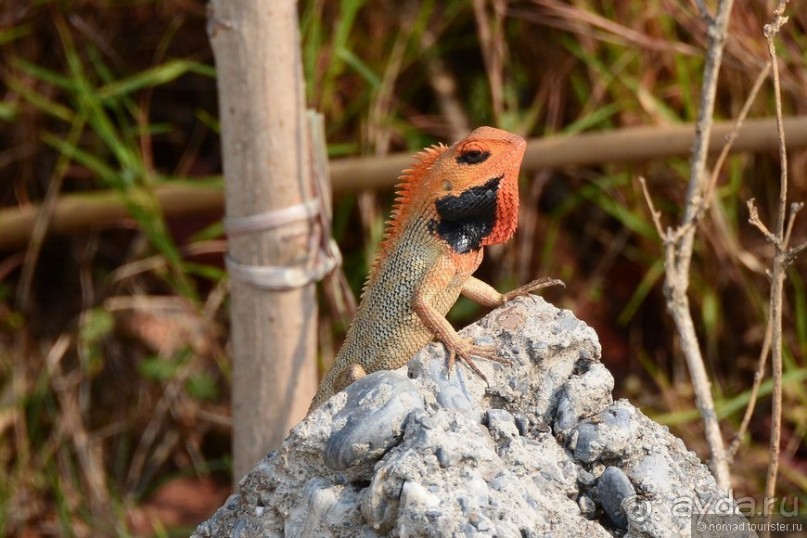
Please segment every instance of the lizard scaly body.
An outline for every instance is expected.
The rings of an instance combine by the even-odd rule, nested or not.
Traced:
[[[490,127],[480,127],[452,146],[433,146],[418,154],[412,167],[401,174],[397,198],[385,236],[364,288],[356,315],[333,365],[324,378],[312,403],[309,413],[358,378],[372,371],[398,369],[434,337],[447,347],[449,373],[458,356],[484,379],[471,356],[507,363],[487,347],[474,345],[459,336],[444,316],[461,294],[484,306],[494,308],[515,297],[561,282],[549,279],[539,279],[504,295],[472,275],[483,259],[483,246],[506,242],[516,230],[518,215],[518,175],[526,144],[520,136]]]

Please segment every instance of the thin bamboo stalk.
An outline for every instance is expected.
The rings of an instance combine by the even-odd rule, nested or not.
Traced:
[[[523,168],[528,173],[543,169],[618,163],[642,162],[689,155],[694,137],[693,123],[669,127],[635,127],[600,133],[591,133],[529,140]],[[117,193],[112,192],[63,195],[56,204],[50,228],[53,233],[64,234],[80,233],[94,228],[110,226],[127,218],[128,214]],[[340,159],[331,161],[330,172],[334,195],[339,195],[363,189],[392,188],[401,170],[411,164],[411,153],[381,157]],[[154,194],[166,217],[220,212],[223,206],[223,193],[219,182],[173,181],[156,187]],[[31,236],[39,205],[33,205],[23,208],[0,209],[0,250],[13,250],[25,246]],[[732,153],[763,152],[779,151],[775,118],[746,120],[732,148]],[[789,150],[807,147],[807,116],[785,118],[784,125]],[[710,154],[717,154],[725,144],[725,140],[733,127],[733,121],[714,124],[709,147]]]

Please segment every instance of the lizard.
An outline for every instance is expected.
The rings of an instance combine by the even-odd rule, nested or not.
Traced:
[[[525,295],[545,287],[564,283],[550,278],[540,278],[504,294],[472,275],[482,262],[484,246],[507,242],[516,230],[519,210],[518,175],[527,144],[522,137],[496,128],[480,126],[463,139],[448,147],[439,143],[416,154],[412,167],[401,172],[396,197],[385,233],[363,289],[360,302],[341,348],[321,383],[308,413],[359,378],[373,371],[399,369],[420,349],[435,338],[444,344],[448,353],[448,374],[459,357],[487,383],[486,378],[473,361],[472,356],[509,364],[487,346],[475,345],[459,336],[445,316],[461,294],[485,307],[495,308],[518,296]]]

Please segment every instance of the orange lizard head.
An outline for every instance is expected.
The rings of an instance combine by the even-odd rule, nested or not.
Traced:
[[[428,230],[443,240],[459,255],[478,250],[483,246],[506,242],[516,230],[518,215],[518,174],[527,143],[521,136],[490,127],[480,127],[450,147],[440,146],[427,149],[420,153],[414,166],[402,175],[397,207],[393,214],[393,227],[407,225],[403,222],[414,216],[428,219]]]

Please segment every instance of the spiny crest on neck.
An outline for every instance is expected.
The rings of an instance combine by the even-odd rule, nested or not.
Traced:
[[[401,231],[409,214],[414,208],[418,187],[435,162],[449,147],[442,144],[436,144],[419,152],[415,156],[412,166],[402,171],[396,190],[396,195],[389,219],[386,224],[386,233],[380,248],[383,252],[391,238]]]

